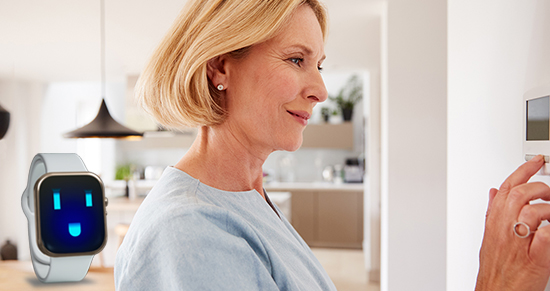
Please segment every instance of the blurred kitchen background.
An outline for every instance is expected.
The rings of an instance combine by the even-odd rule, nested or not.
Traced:
[[[147,59],[184,4],[183,0],[150,1],[105,0],[105,30],[106,104],[113,118],[128,127],[145,134],[141,140],[109,139],[67,139],[62,135],[86,124],[94,118],[101,104],[100,5],[97,0],[81,1],[53,0],[49,1],[3,1],[0,10],[0,104],[11,113],[10,129],[0,143],[0,247],[8,240],[17,245],[19,260],[30,260],[26,223],[20,207],[20,195],[25,187],[29,165],[36,152],[76,152],[82,157],[88,169],[100,175],[106,186],[106,194],[110,199],[108,210],[108,244],[103,252],[94,259],[93,266],[111,267],[125,227],[166,166],[174,165],[186,152],[196,134],[196,129],[190,128],[176,132],[161,130],[135,103],[133,96],[134,86]],[[369,111],[379,112],[371,107],[372,96],[380,96],[380,17],[384,6],[382,1],[326,1],[330,17],[330,29],[322,75],[330,95],[336,97],[344,88],[344,100],[349,90],[356,85],[361,97],[354,105],[351,120],[345,120],[337,102],[330,100],[316,107],[304,135],[304,144],[297,152],[274,152],[264,164],[265,188],[288,216],[298,231],[334,273],[344,274],[341,278],[333,278],[337,284],[353,289],[378,288],[380,261],[379,193],[368,192],[369,163],[380,163],[368,160]],[[335,257],[330,252],[341,250]],[[374,192],[380,187],[374,182]]]
[[[522,162],[523,122],[523,94],[534,87],[550,84],[550,0],[475,0],[326,0],[330,16],[330,27],[323,73],[329,93],[336,94],[353,74],[361,77],[363,89],[363,101],[355,106],[352,122],[323,123],[320,105],[305,133],[304,147],[294,153],[274,153],[264,165],[269,193],[279,192],[278,203],[287,205],[294,225],[310,244],[340,290],[473,290],[476,280],[489,188],[498,186]],[[111,265],[120,235],[161,168],[175,163],[184,153],[193,136],[192,132],[147,134],[141,141],[64,139],[61,135],[93,119],[100,105],[100,55],[99,0],[0,0],[0,105],[11,113],[10,127],[0,143],[0,246],[8,239],[18,247],[19,259],[28,260],[27,224],[20,208],[21,194],[25,186],[31,159],[38,152],[78,152],[91,170],[100,173],[109,187],[109,244],[93,265]],[[149,55],[183,5],[184,0],[106,0],[106,32],[107,104],[114,118],[130,127],[143,128],[152,124],[138,112],[131,99],[133,85]],[[325,182],[322,175],[326,167],[342,168],[348,158],[364,161],[365,173],[363,183],[341,183]],[[129,198],[113,197],[126,194],[125,180],[114,180],[118,168],[121,177],[130,177]],[[532,179],[550,183],[548,177],[537,176]],[[4,274],[6,264],[1,261],[0,274]],[[368,283],[380,279],[380,286]],[[335,132],[346,136],[334,138]]]

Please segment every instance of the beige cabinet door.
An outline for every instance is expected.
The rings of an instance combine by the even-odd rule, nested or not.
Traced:
[[[323,247],[362,248],[363,234],[363,192],[344,192],[295,190],[292,194],[291,202],[292,224],[295,229],[299,233],[309,246],[314,247]]]
[[[318,192],[317,197],[317,239],[319,246],[353,248],[361,248],[363,239],[363,197],[362,193],[352,192]]]
[[[311,246],[316,240],[316,221],[315,223],[317,201],[315,192],[311,191],[293,191],[291,194],[291,202],[292,224],[296,231],[297,231],[307,244]]]

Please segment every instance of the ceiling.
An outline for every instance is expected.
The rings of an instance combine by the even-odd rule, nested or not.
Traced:
[[[47,82],[95,81],[100,80],[100,0],[16,0],[0,0],[0,79],[20,79]],[[105,0],[107,80],[111,81],[126,78],[126,76],[138,74],[152,51],[183,6],[185,0]],[[346,48],[360,47],[361,37],[360,29],[379,16],[383,0],[326,0],[329,12],[331,26],[326,51],[328,57],[324,67],[345,67],[356,68],[361,57],[361,50],[346,54]]]

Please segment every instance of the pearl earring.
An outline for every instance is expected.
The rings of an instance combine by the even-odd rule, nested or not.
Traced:
[[[225,88],[224,87],[222,84],[219,84],[217,87],[218,90],[221,91]]]

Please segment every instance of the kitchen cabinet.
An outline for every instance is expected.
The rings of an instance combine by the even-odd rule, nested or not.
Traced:
[[[315,193],[311,191],[291,191],[291,209],[292,219],[291,224],[308,244],[314,241],[316,237],[316,231],[315,227],[316,223],[315,218],[316,208],[316,200]]]
[[[318,199],[317,203],[318,209],[316,218],[317,220],[317,236],[314,242],[316,246],[325,247],[361,248],[363,240],[363,193],[346,192],[336,193],[319,192],[317,195]]]
[[[292,225],[307,243],[312,247],[327,247],[350,248],[361,249],[363,241],[363,191],[348,191],[328,189],[326,190],[304,190],[288,189],[285,191],[292,192],[291,201]]]
[[[305,127],[303,134],[303,139],[302,148],[315,148],[338,149],[342,149],[353,150],[354,146],[354,127],[352,122],[345,122],[338,124],[330,124],[326,123],[320,124],[310,124]]]

